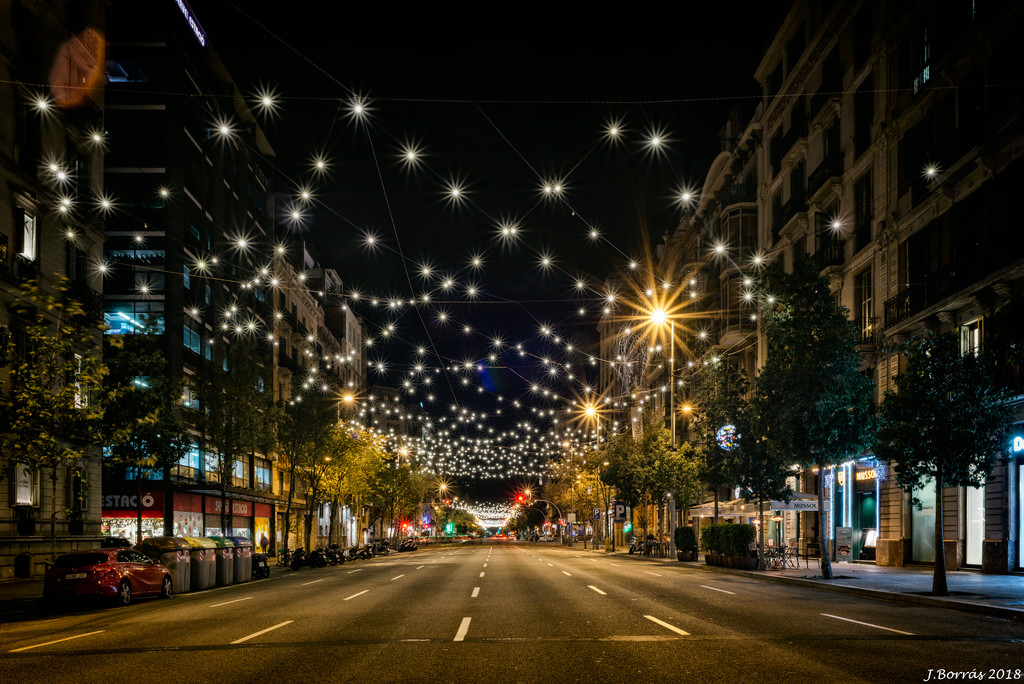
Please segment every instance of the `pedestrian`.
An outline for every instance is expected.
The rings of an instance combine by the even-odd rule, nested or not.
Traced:
[[[265,533],[261,537],[260,545],[263,553],[266,553],[269,545],[269,541]]]

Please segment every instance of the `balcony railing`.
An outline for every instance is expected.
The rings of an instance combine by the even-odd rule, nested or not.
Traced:
[[[808,177],[807,189],[809,195],[814,195],[831,177],[837,177],[842,175],[842,163],[840,159],[836,157],[831,157],[822,161]]]
[[[877,317],[861,317],[853,320],[859,332],[859,345],[875,345],[878,331],[877,324]]]
[[[826,268],[832,266],[840,266],[844,263],[845,257],[844,242],[832,239],[826,241],[817,251],[814,257],[820,268]]]

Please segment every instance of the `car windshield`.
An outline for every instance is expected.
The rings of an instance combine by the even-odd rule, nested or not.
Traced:
[[[57,558],[53,566],[59,568],[69,568],[94,565],[104,563],[108,561],[108,555],[104,553],[97,553],[79,553],[62,555]]]

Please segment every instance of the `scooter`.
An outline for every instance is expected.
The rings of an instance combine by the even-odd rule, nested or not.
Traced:
[[[255,553],[252,558],[252,579],[261,579],[269,577],[270,573],[270,569],[267,555],[262,553]]]

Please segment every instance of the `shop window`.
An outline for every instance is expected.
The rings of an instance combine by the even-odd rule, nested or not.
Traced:
[[[39,506],[40,484],[39,470],[20,463],[15,463],[13,469],[13,476],[11,480],[12,490],[11,503],[15,506]]]
[[[197,442],[193,442],[190,447],[187,453],[182,456],[174,467],[174,474],[180,477],[196,479],[200,478],[202,473],[202,453]]]

